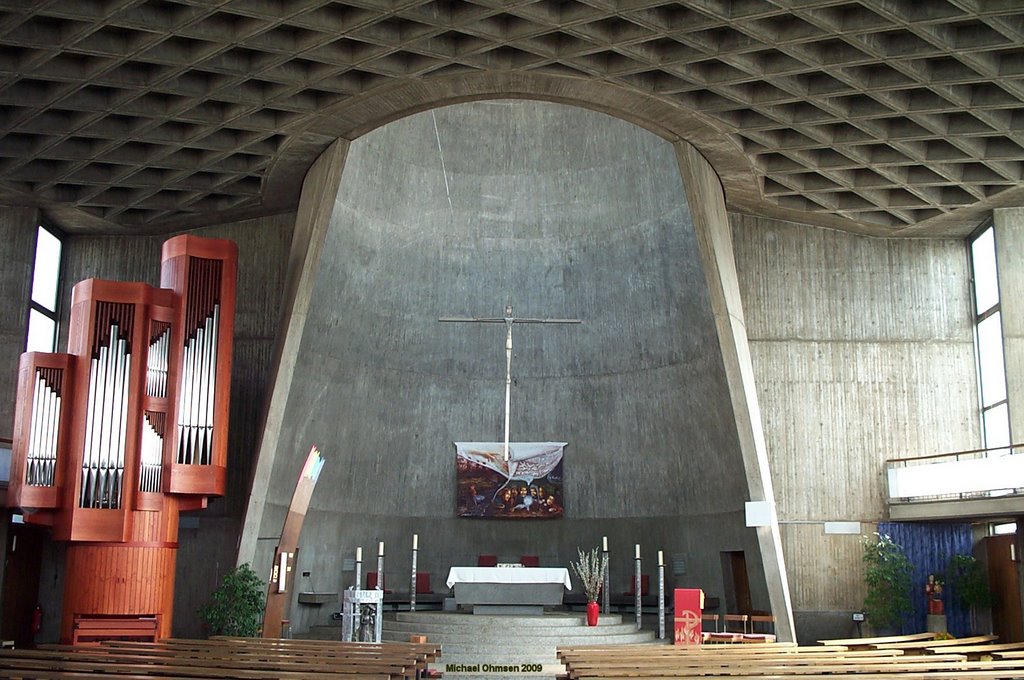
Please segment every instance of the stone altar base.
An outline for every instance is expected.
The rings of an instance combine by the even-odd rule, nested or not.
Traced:
[[[947,633],[947,624],[946,615],[942,614],[937,615],[933,614],[929,614],[927,617],[927,631],[937,633]]]

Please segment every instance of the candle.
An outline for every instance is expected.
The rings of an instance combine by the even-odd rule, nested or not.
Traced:
[[[663,551],[659,549],[658,554],[658,566],[664,566],[664,562]]]
[[[602,541],[602,548],[604,552],[608,552],[608,541],[607,536],[603,536]]]
[[[356,554],[356,561],[361,563],[362,559],[362,547],[360,546],[361,547],[357,547]]]
[[[382,540],[379,544],[378,552],[378,556],[384,556],[384,543]]]
[[[641,555],[640,554],[640,544],[636,544],[635,547],[635,557],[636,559],[640,559]]]
[[[418,534],[414,534],[413,537],[413,541],[412,545],[414,551],[418,549]]]

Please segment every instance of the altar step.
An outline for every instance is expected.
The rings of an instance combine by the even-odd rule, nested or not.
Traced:
[[[399,612],[386,614],[382,626],[382,638],[386,641],[408,641],[411,635],[425,635],[429,641],[441,643],[443,657],[431,667],[442,672],[446,680],[468,680],[529,678],[534,679],[553,678],[565,670],[556,657],[556,647],[566,645],[665,643],[657,638],[652,626],[639,631],[632,616],[624,622],[620,614],[601,615],[597,626],[587,627],[584,613],[548,613],[543,616],[490,616],[431,611],[427,612]],[[310,631],[309,637],[337,640],[340,636],[339,626],[321,626]]]

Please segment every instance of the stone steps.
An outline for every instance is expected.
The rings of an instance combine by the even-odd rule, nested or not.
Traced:
[[[596,644],[664,644],[651,626],[638,631],[632,617],[624,622],[620,614],[601,615],[597,626],[587,626],[584,613],[551,612],[541,616],[489,616],[449,612],[430,611],[426,612],[395,612],[386,614],[382,624],[382,638],[386,641],[408,641],[410,635],[426,635],[428,640],[442,644],[442,658],[431,668],[441,671],[447,680],[485,680],[524,678],[552,678],[565,670],[556,657],[557,646]],[[340,639],[340,625],[319,626],[303,637]]]

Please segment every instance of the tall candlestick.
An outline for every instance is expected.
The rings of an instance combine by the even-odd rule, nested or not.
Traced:
[[[608,550],[608,541],[607,536],[603,536],[602,539],[602,550],[605,552],[609,551]]]
[[[636,544],[635,547],[635,559],[640,559],[641,556],[640,551],[640,544]]]
[[[413,537],[413,542],[412,546],[414,550],[418,549],[418,534],[414,534]]]
[[[384,542],[380,540],[379,545],[378,552],[378,556],[383,556],[384,554]]]

